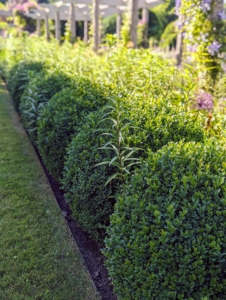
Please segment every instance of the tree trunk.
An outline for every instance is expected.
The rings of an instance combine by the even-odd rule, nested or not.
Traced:
[[[130,39],[133,44],[133,47],[136,48],[137,48],[137,34],[138,16],[138,0],[128,0],[128,9],[129,25],[129,29]]]

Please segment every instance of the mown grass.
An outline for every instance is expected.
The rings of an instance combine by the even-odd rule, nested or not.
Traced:
[[[15,113],[4,85],[0,81],[0,300],[7,300],[77,300],[98,299],[87,271],[84,266],[77,248],[72,240],[68,229],[57,205],[47,180],[27,137],[20,125],[18,118]]]

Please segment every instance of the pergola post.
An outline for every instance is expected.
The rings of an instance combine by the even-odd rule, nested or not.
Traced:
[[[118,13],[117,17],[116,26],[116,33],[119,40],[120,38],[121,29],[122,23],[122,13]]]
[[[36,31],[38,36],[40,37],[41,35],[41,21],[40,17],[37,17],[36,22]]]
[[[102,26],[103,22],[103,18],[100,14],[99,19],[99,32],[98,36],[99,40],[99,46],[102,42],[102,37],[103,33],[102,28],[103,24]]]
[[[76,37],[76,30],[75,15],[75,11],[74,4],[71,3],[70,6],[69,14],[70,22],[70,26],[71,38],[72,43]]]
[[[99,0],[92,0],[93,6],[93,38],[93,49],[96,53],[98,51],[99,43]]]
[[[48,41],[50,37],[49,26],[48,18],[48,14],[46,11],[45,16],[45,30],[46,40]]]
[[[88,21],[84,21],[84,39],[83,39],[85,43],[88,43]]]
[[[144,37],[144,47],[147,48],[149,47],[148,35],[148,31],[149,17],[149,9],[147,8],[143,8],[142,11],[142,19],[144,23],[145,21]]]
[[[183,41],[183,36],[181,31],[180,29],[177,35],[176,46],[176,57],[178,67],[180,65],[182,61]],[[182,15],[180,15],[179,18],[178,23],[181,24],[182,24],[183,18],[182,20]]]
[[[128,9],[129,25],[129,29],[130,39],[133,44],[133,47],[136,48],[137,48],[137,34],[138,16],[138,0],[128,0]]]
[[[176,47],[176,56],[177,64],[179,67],[182,61],[182,47],[183,41],[182,32],[180,32],[177,34]]]
[[[55,37],[60,43],[60,37],[61,39],[60,34],[60,20],[59,11],[56,11],[55,14]]]

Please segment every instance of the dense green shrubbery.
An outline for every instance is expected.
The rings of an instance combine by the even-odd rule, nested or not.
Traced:
[[[18,64],[17,64],[10,70],[7,82],[9,89],[10,94],[14,102],[14,103],[16,110],[18,110],[20,103],[21,98],[26,86],[29,82],[33,76],[42,71],[44,67],[44,64],[40,62],[31,62],[29,63],[23,62]]]
[[[21,114],[23,124],[28,132],[32,141],[36,143],[37,139],[37,121],[41,110],[52,97],[63,89],[70,86],[73,82],[72,79],[63,73],[59,72],[60,73],[50,73],[43,72],[32,78],[32,79],[27,86],[22,96],[20,103],[19,110]]]
[[[176,99],[174,94],[171,90],[167,97],[157,97],[159,98],[151,97],[143,98],[139,97],[131,103],[127,109],[129,112],[129,119],[130,119],[134,129],[130,133],[130,137],[128,137],[128,141],[129,145],[143,148],[145,156],[147,154],[148,148],[155,152],[172,141],[177,142],[183,140],[188,142],[190,141],[203,142],[205,138],[205,129],[202,123],[202,119],[198,115],[191,112],[187,112],[181,104],[181,99]]]
[[[206,144],[194,143],[171,143],[154,154],[150,153],[148,158],[131,178],[124,187],[122,193],[118,196],[115,211],[111,218],[111,224],[108,230],[109,236],[106,240],[106,249],[104,253],[108,257],[107,264],[116,292],[120,299],[176,299],[191,299],[198,300],[204,298],[221,300],[226,298],[226,212],[226,149],[213,140]]]
[[[106,196],[109,192],[109,186],[113,188],[110,195],[114,197],[118,188],[124,180],[124,177],[128,176],[127,171],[132,172],[133,168],[126,168],[132,163],[141,156],[145,158],[149,150],[156,151],[171,141],[189,140],[200,141],[204,141],[204,131],[194,117],[178,107],[170,105],[162,99],[153,103],[150,102],[151,100],[130,103],[127,98],[115,97],[118,100],[113,100],[113,95],[109,104],[102,112],[102,116],[105,115],[109,118],[103,123],[97,124],[90,115],[78,137],[74,138],[68,150],[66,161],[63,184],[66,195],[67,201],[70,202],[73,213],[76,218],[85,229],[101,241],[104,236],[103,224],[108,225],[110,216],[113,211],[111,205],[115,202],[110,202],[110,208]],[[117,158],[108,167],[106,172],[101,170],[99,166],[93,169],[96,163],[111,161],[116,154]],[[132,151],[134,146],[142,149],[135,152],[125,160],[125,157]],[[109,177],[118,172],[116,179],[111,180],[109,184],[105,185]],[[104,149],[97,149],[103,146],[107,141],[111,143]],[[46,149],[46,155],[53,153],[50,149]],[[46,135],[45,125],[43,128],[43,137]],[[119,138],[121,141],[120,150],[118,142]],[[47,143],[43,138],[43,147]],[[101,119],[101,111],[97,113]],[[118,162],[122,166],[115,167]],[[97,126],[98,132],[93,132]],[[98,162],[95,157],[98,153]],[[55,166],[53,160],[51,165]],[[85,147],[85,154],[82,148]],[[97,213],[97,208],[101,210]],[[48,142],[50,145],[55,143]],[[129,147],[128,151],[125,147]],[[125,154],[121,154],[123,150]]]
[[[100,88],[95,84],[84,78],[77,78],[72,87],[65,89],[54,95],[52,99],[50,100],[42,111],[39,118],[38,125],[38,148],[45,164],[50,172],[56,179],[60,179],[63,170],[64,158],[66,152],[66,148],[71,139],[72,135],[76,135],[79,130],[79,127],[84,121],[85,116],[90,112],[107,103]]]
[[[22,116],[22,120],[34,143],[37,139],[37,123],[39,119],[39,149],[48,168],[55,177],[59,180],[65,161],[62,184],[74,216],[93,237],[102,244],[109,224],[110,215],[116,210],[113,216],[105,253],[108,257],[108,266],[120,299],[191,299],[198,300],[206,296],[212,299],[226,299],[222,279],[225,274],[224,241],[225,231],[224,201],[225,193],[225,164],[223,160],[224,150],[214,142],[212,146],[207,143],[210,136],[225,137],[225,118],[224,89],[225,79],[222,79],[214,96],[222,102],[212,111],[193,111],[195,96],[198,92],[194,76],[195,72],[189,68],[181,73],[160,58],[144,50],[129,50],[121,47],[112,49],[99,57],[79,43],[72,47],[67,43],[61,47],[54,42],[40,44],[35,38],[29,39],[5,41],[6,50],[0,58],[12,94]],[[29,66],[22,60],[34,62],[43,61],[46,70],[37,75],[40,70]],[[140,157],[143,162],[140,169],[130,165],[134,162],[139,162]],[[105,102],[108,98],[108,105],[101,109]],[[224,186],[217,183],[218,177]],[[133,147],[141,148],[134,151]]]
[[[108,165],[96,166],[97,164],[106,160],[110,160],[112,156],[111,152],[98,149],[98,148],[103,146],[107,140],[105,135],[101,135],[99,129],[99,122],[102,116],[102,111],[98,111],[89,114],[79,132],[72,141],[67,150],[67,153],[64,172],[64,176],[62,183],[65,193],[66,201],[69,202],[74,216],[83,227],[87,231],[99,242],[103,242],[103,238],[105,234],[105,227],[109,225],[109,217],[112,213],[115,200],[110,196],[115,195],[115,191],[117,183],[105,185],[107,179],[111,176],[114,171],[114,167],[109,167]]]

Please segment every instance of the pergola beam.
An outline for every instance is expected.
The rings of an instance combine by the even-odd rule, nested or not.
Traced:
[[[99,0],[99,5],[105,5],[109,7],[127,7],[127,5],[129,0]],[[163,3],[165,1],[161,0],[138,0],[138,9],[141,8],[151,8],[158,5]],[[64,3],[72,3],[78,5],[92,5],[92,0],[63,0]]]
[[[91,21],[92,17],[92,11],[91,7],[85,6],[82,5],[82,7],[78,5],[79,6],[73,6],[73,4],[70,4],[70,6],[62,5],[64,6],[58,7],[52,4],[42,4],[38,6],[41,8],[39,9],[49,9],[49,11],[64,11],[68,10],[69,6],[71,10],[72,5],[74,8],[75,17],[76,19],[76,14],[83,13],[84,15],[88,15],[88,17]],[[121,13],[121,12],[125,11],[126,7],[109,7],[105,5],[99,5],[100,15],[104,17],[109,16],[115,14]]]
[[[32,13],[27,13],[26,15],[34,19],[38,19],[39,17],[44,20],[46,12],[42,10],[36,9],[32,9]],[[90,16],[84,14],[80,12],[79,11],[76,15],[76,21],[89,21],[91,20]],[[66,11],[59,11],[59,15],[60,21],[67,21],[69,17],[69,13],[67,9]],[[56,11],[49,11],[51,12],[47,12],[49,20],[50,19],[55,20],[56,14],[55,16]]]

